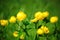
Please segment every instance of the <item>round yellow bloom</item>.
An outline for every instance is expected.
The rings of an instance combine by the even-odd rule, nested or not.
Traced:
[[[45,26],[41,26],[41,29],[45,32],[43,33],[47,33],[45,34],[49,33],[49,29]]]
[[[58,21],[58,17],[54,16],[55,17],[51,17],[50,20],[51,23],[54,23]]]
[[[13,34],[14,37],[18,37],[18,32],[16,30]]]
[[[22,39],[24,39],[24,35],[22,34],[20,37],[20,39],[24,40]]]
[[[1,25],[1,21],[0,19],[0,23]]]
[[[49,12],[47,11],[43,12],[44,19],[45,18],[49,16]]]
[[[39,20],[45,19],[43,18],[43,14],[41,12],[37,12],[36,14],[35,12],[35,18],[37,18]]]
[[[8,24],[8,20],[0,20],[0,24],[3,26],[7,25]]]
[[[44,33],[49,33],[49,29],[45,26],[43,29]]]
[[[38,29],[37,32],[37,34],[42,35],[44,33],[42,29]]]
[[[10,23],[15,23],[16,21],[16,20],[15,16],[11,16],[11,18],[9,20]]]
[[[35,18],[39,16],[40,14],[41,16],[41,12],[36,12],[35,14]]]
[[[18,12],[17,16],[17,20],[21,21],[25,19],[26,18],[26,14],[23,14],[25,13],[21,11],[19,12]]]
[[[35,19],[31,20],[31,22],[37,22],[38,21],[36,17]]]

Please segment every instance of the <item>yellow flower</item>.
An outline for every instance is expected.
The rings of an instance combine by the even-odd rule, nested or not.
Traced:
[[[21,40],[25,39],[24,38],[24,35],[22,34],[20,37]]]
[[[16,30],[13,34],[14,37],[18,37],[18,32]]]
[[[42,29],[38,29],[37,32],[37,34],[42,35],[44,33]]]
[[[41,12],[37,12],[36,14],[35,12],[35,18],[37,18],[39,20],[45,19],[43,18],[43,14]]]
[[[1,21],[0,19],[0,23],[1,25]]]
[[[45,26],[43,29],[44,33],[49,33],[49,29]]]
[[[31,20],[31,22],[37,22],[38,21],[36,17],[35,19]]]
[[[48,17],[49,13],[50,12],[47,11],[43,12],[43,14],[44,18]]]
[[[36,12],[35,14],[35,18],[39,16],[41,13],[42,12]]]
[[[8,20],[0,20],[1,25],[4,26],[8,24]]]
[[[16,20],[15,16],[11,16],[11,18],[9,20],[10,23],[15,23],[16,21]]]
[[[45,25],[41,26],[42,31],[43,30],[45,26],[43,26]]]
[[[41,26],[41,29],[45,32],[43,33],[47,33],[45,34],[49,33],[49,29],[45,26]]]
[[[26,14],[23,14],[25,13],[21,11],[19,12],[18,12],[17,16],[17,20],[21,21],[25,19],[26,18]]]
[[[55,17],[51,17],[50,20],[51,23],[54,23],[58,21],[58,17],[54,16]]]

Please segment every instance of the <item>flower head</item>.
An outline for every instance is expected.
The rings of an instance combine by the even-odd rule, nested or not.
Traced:
[[[47,11],[43,12],[44,19],[45,18],[49,16],[49,12]]]
[[[36,17],[35,19],[29,20],[32,22],[37,22],[38,21]]]
[[[22,34],[20,37],[21,40],[25,39],[24,38],[24,35]]]
[[[45,34],[46,32],[46,34],[49,33],[49,29],[45,26],[43,30]]]
[[[58,17],[56,16],[54,16],[50,18],[50,22],[53,23],[54,23],[58,21]]]
[[[14,37],[18,37],[18,32],[16,30],[13,34]]]
[[[9,20],[10,23],[15,23],[16,21],[16,20],[15,16],[11,16],[11,18]]]
[[[43,30],[45,26],[43,26],[45,25],[41,26],[42,31]]]
[[[8,20],[0,20],[0,24],[3,26],[7,25],[8,24]]]
[[[49,29],[45,26],[41,26],[41,29],[45,32],[43,33],[47,33],[45,34],[49,33]]]
[[[37,18],[39,20],[45,19],[43,18],[43,14],[41,12],[37,12],[36,14],[35,12],[35,18]]]
[[[42,35],[44,33],[42,29],[38,29],[37,32],[37,34]]]
[[[17,16],[17,20],[21,21],[25,19],[26,18],[26,14],[24,12],[20,11],[21,12],[18,12]]]

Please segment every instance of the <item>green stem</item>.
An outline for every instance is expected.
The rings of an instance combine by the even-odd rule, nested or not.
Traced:
[[[35,22],[35,28],[37,32],[38,27],[37,26],[38,21],[36,24]],[[35,40],[38,40],[38,36],[36,32],[36,34]]]
[[[57,38],[57,40],[58,40],[57,31],[57,27],[55,22],[55,35]]]

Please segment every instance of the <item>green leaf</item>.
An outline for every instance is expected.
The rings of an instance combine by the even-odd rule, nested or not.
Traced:
[[[31,40],[31,38],[26,35],[25,38],[25,40]]]
[[[37,24],[37,27],[40,28],[40,26],[47,24],[42,20],[39,20]]]
[[[42,25],[43,21],[44,20],[39,20],[37,24],[37,26],[38,26]]]
[[[50,34],[53,34],[55,30],[55,25],[51,23],[47,23],[46,26],[48,27]]]
[[[45,22],[43,20],[39,20],[37,24],[37,26],[45,25]]]
[[[29,23],[29,20],[28,19],[24,19],[26,20],[23,20],[23,23],[26,27]]]
[[[21,21],[17,23],[19,24],[17,25],[22,26],[23,24],[23,22]]]
[[[27,36],[27,39],[30,40],[35,40],[36,33],[36,29],[29,29],[31,30],[27,30],[27,32],[29,36]]]
[[[27,29],[31,29],[35,28],[35,24],[33,23],[30,24],[26,26]]]
[[[48,37],[49,40],[57,40],[56,36],[51,35],[51,36]]]
[[[19,22],[18,26],[20,26],[20,28],[25,29],[25,24],[24,26],[23,22]]]
[[[39,37],[39,39],[37,40],[47,40],[46,37]]]
[[[58,36],[58,40],[60,40],[60,33],[58,33],[57,36]]]

